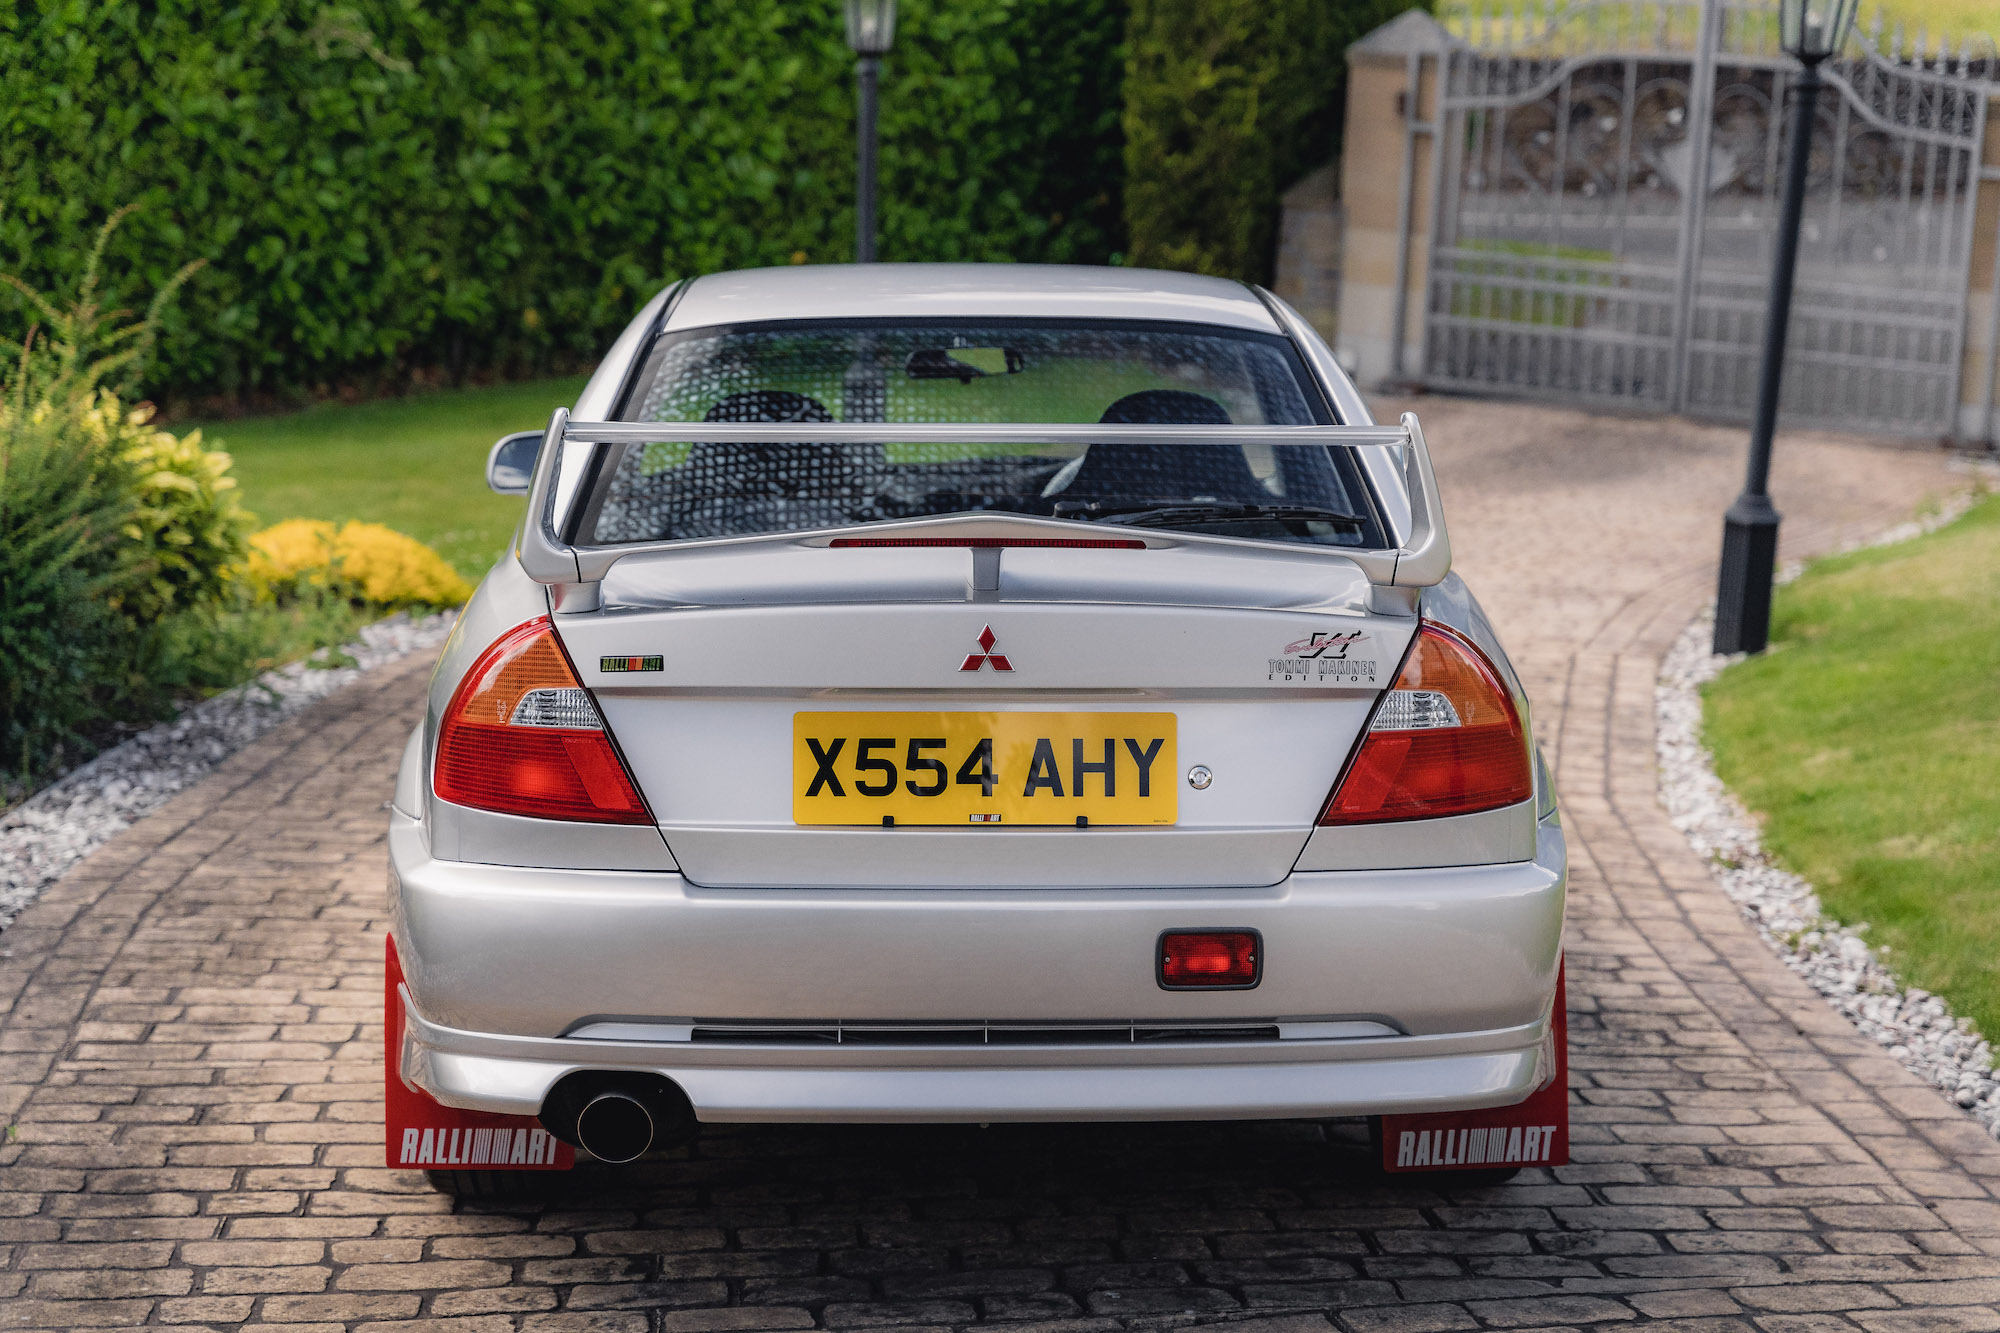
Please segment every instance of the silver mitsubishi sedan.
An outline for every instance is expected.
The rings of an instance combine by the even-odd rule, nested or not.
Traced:
[[[1319,336],[1267,291],[1216,278],[1115,268],[883,264],[728,272],[675,284],[638,313],[569,410],[494,447],[488,483],[529,499],[517,538],[468,603],[432,677],[426,721],[409,740],[390,819],[392,918],[386,1001],[389,1160],[466,1188],[489,1172],[630,1159],[688,1140],[701,1122],[945,1122],[1378,1117],[1388,1169],[1551,1163],[1567,1139],[1550,1124],[1505,1133],[1506,1109],[1561,1095],[1564,840],[1518,678],[1452,561],[1428,451],[1416,417],[1378,426]]]

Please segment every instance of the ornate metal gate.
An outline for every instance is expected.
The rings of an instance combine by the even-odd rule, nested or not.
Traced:
[[[1424,377],[1437,386],[1525,393],[1729,418],[1748,418],[1754,397],[1794,63],[1776,46],[1776,9],[1750,0],[1584,0],[1551,13],[1473,18],[1442,58]],[[1786,422],[1926,436],[1954,431],[1991,52],[1904,52],[1900,33],[1885,42],[1879,22],[1824,69],[1830,86],[1819,100],[1783,402]]]

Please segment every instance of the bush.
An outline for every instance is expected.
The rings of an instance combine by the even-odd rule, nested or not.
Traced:
[[[329,665],[345,664],[338,651],[380,612],[360,607],[343,595],[313,590],[281,602],[256,600],[245,583],[238,582],[224,602],[164,619],[141,633],[132,662],[133,683],[126,712],[135,717],[158,716],[170,711],[177,702],[237,685],[266,670],[305,658],[313,662],[331,654]]]
[[[252,536],[246,578],[262,600],[284,603],[309,600],[322,591],[375,608],[455,606],[470,597],[471,588],[431,547],[379,524],[353,521],[338,525],[323,520],[289,519]]]
[[[144,624],[221,601],[249,553],[246,538],[252,519],[241,507],[227,453],[202,449],[199,430],[182,437],[147,426],[153,411],[149,403],[127,412],[112,396],[103,393],[89,414],[92,427],[105,433],[101,448],[114,449],[131,469],[130,509],[123,526],[127,559],[139,577],[113,604]]]
[[[847,259],[852,253],[854,70],[833,0],[657,0],[644,6],[618,0],[474,0],[439,6],[392,0],[265,0],[231,7],[181,0],[109,0],[88,6],[31,6],[0,22],[0,268],[52,286],[80,270],[89,226],[128,199],[147,205],[113,244],[123,274],[108,296],[131,300],[195,254],[211,267],[165,320],[149,387],[156,394],[311,394],[326,385],[465,371],[509,375],[592,358],[648,294],[673,277],[729,267]],[[906,0],[882,86],[884,258],[1101,261],[1120,248],[1118,117],[1123,0]]]
[[[245,527],[225,455],[201,450],[198,434],[182,438],[149,427],[151,405],[127,409],[108,386],[131,381],[150,351],[160,308],[194,269],[184,266],[162,289],[143,318],[104,308],[97,298],[99,268],[108,241],[128,210],[120,210],[95,235],[73,296],[61,305],[11,274],[4,277],[43,320],[17,340],[0,339],[0,766],[0,799],[85,752],[122,721],[154,716],[170,699],[148,670],[220,616],[245,555]]]
[[[1345,47],[1413,4],[1410,0],[1260,0],[1133,0],[1128,24],[1124,115],[1126,176],[1124,200],[1131,263],[1269,282],[1274,262],[1281,193],[1307,172],[1335,156],[1344,101]]]
[[[27,376],[16,367],[0,405],[0,758],[6,778],[24,781],[57,764],[107,702],[109,672],[128,623],[111,608],[114,600],[130,588],[132,569],[122,549],[132,487],[131,465],[113,451],[78,446],[88,432],[79,412],[64,404],[35,403],[22,393]]]

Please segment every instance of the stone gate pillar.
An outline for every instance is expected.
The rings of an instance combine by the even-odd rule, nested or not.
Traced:
[[[1973,186],[1977,191],[1969,270],[1958,432],[1962,441],[2000,444],[2000,384],[1995,383],[1996,367],[2000,367],[2000,94],[1988,98],[1979,178]]]
[[[1345,216],[1336,349],[1364,388],[1416,379],[1422,375],[1430,228],[1432,224],[1440,57],[1454,40],[1429,14],[1411,9],[1371,32],[1346,51],[1349,71],[1341,169],[1341,198]]]

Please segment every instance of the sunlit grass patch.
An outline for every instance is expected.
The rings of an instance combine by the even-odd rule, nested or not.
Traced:
[[[1888,962],[1909,982],[1940,994],[1990,1035],[2000,1035],[2000,498],[1988,498],[1964,518],[1923,539],[1822,561],[1777,594],[1772,651],[1730,668],[1706,690],[1706,734],[1721,776],[1751,809],[1764,816],[1766,846],[1815,885],[1829,913],[1843,923],[1868,923],[1871,942],[1889,947]]]
[[[1530,8],[1517,3],[1484,3],[1480,0],[1440,0],[1434,11],[1446,27],[1477,42],[1502,41],[1519,50],[1585,51],[1600,46],[1692,50],[1700,12],[1693,4],[1638,0],[1622,3],[1584,3]],[[1960,43],[1969,39],[1977,48],[2000,36],[2000,0],[1883,0],[1862,6],[1856,26],[1865,34],[1873,31],[1879,13],[1883,47],[1894,47],[1894,34],[1901,28],[1906,52],[1922,33],[1931,52],[1940,37],[1956,52]],[[1777,6],[1764,11],[1730,9],[1724,20],[1734,45],[1764,46],[1777,51]],[[1553,24],[1548,40],[1537,37]]]
[[[1493,254],[1494,258],[1455,260],[1451,313],[1456,316],[1565,328],[1582,328],[1599,301],[1618,286],[1615,274],[1598,266],[1617,262],[1610,250],[1503,239],[1468,239],[1459,248]],[[1465,281],[1467,277],[1493,279],[1489,282]]]
[[[476,582],[505,547],[522,512],[520,499],[493,495],[483,482],[486,453],[500,434],[545,426],[554,407],[573,403],[583,381],[564,379],[429,393],[352,405],[327,403],[289,414],[208,424],[203,428],[211,446],[230,451],[246,505],[268,524],[289,518],[356,519],[385,524],[434,548],[464,576]]]

